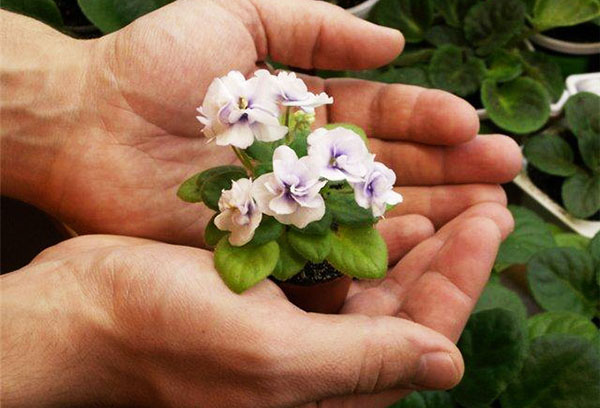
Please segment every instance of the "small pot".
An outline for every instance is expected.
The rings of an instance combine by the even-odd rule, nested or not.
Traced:
[[[542,34],[537,34],[531,37],[531,41],[537,45],[541,46],[553,51],[571,55],[591,55],[600,53],[600,42],[582,43],[566,41],[558,39]]]
[[[307,312],[331,314],[338,313],[345,301],[352,281],[350,277],[344,275],[337,278],[324,282],[313,285],[300,285],[287,282],[276,281],[276,282],[283,291],[290,302]]]
[[[368,16],[371,10],[374,6],[379,0],[368,0],[348,9],[347,10],[347,11],[356,16],[360,18],[366,19]]]

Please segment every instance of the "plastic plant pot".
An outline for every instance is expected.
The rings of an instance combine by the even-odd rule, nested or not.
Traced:
[[[356,16],[361,18],[366,19],[369,14],[369,13],[374,6],[379,0],[368,0],[348,9],[347,10],[347,11]]]
[[[337,278],[324,282],[311,285],[301,285],[288,282],[276,282],[283,291],[290,302],[302,309],[308,312],[331,314],[338,313],[345,301],[352,281],[350,277],[344,275]]]

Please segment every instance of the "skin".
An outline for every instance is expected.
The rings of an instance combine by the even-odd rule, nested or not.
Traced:
[[[366,129],[372,151],[398,174],[398,188],[406,201],[377,226],[389,244],[391,269],[386,280],[354,284],[340,316],[306,314],[288,303],[277,287],[267,280],[238,297],[227,290],[212,266],[212,254],[204,250],[135,238],[92,235],[69,240],[42,253],[31,265],[1,278],[2,323],[2,403],[8,406],[124,405],[293,407],[384,407],[416,388],[452,388],[464,371],[460,354],[454,345],[487,279],[500,241],[513,229],[502,189],[495,183],[509,182],[520,169],[520,153],[514,141],[501,135],[479,136],[476,112],[465,101],[443,92],[402,85],[385,85],[356,80],[327,80],[305,77],[312,90],[332,94],[336,104],[318,110],[317,125],[327,122],[352,122]],[[234,162],[233,154],[198,137],[200,127],[193,117],[211,80],[235,68],[249,76],[269,54],[274,60],[300,68],[363,69],[379,66],[393,59],[403,48],[402,34],[356,19],[326,2],[266,0],[180,0],[98,40],[76,41],[24,17],[0,11],[2,40],[1,83],[2,87],[1,174],[3,193],[34,204],[81,232],[128,235],[182,245],[203,246],[202,230],[211,212],[176,199],[176,187],[191,174],[215,165]]]

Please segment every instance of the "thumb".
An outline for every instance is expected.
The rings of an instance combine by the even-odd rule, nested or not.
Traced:
[[[299,355],[291,361],[297,362],[292,377],[296,384],[302,384],[306,400],[301,402],[313,401],[341,395],[360,394],[369,394],[397,388],[438,389],[453,388],[460,380],[465,369],[461,355],[453,343],[441,334],[408,320],[385,316],[371,317],[359,315],[326,315],[308,314],[304,323],[296,325],[293,333],[294,343],[303,345],[295,350]]]

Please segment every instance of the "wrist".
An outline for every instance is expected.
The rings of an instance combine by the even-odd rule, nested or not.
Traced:
[[[2,11],[2,36],[10,36],[19,40],[4,41],[0,71],[2,126],[0,136],[2,146],[1,175],[3,194],[46,208],[55,193],[56,182],[53,169],[60,164],[60,157],[66,143],[72,142],[70,135],[82,123],[80,108],[83,102],[83,87],[86,81],[86,69],[89,52],[85,42],[72,39],[30,19]]]

